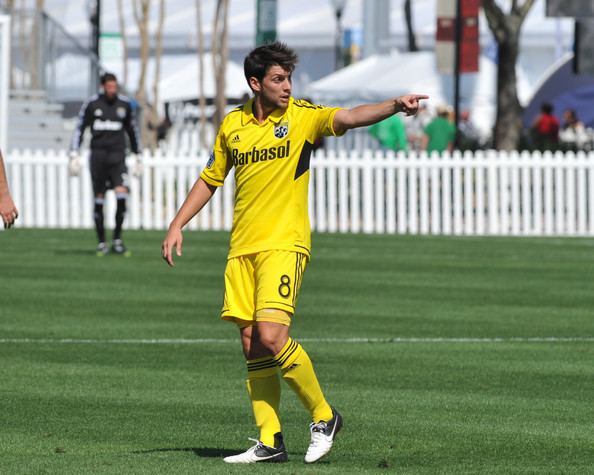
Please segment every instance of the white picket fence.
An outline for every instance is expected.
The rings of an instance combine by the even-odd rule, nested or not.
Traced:
[[[309,207],[312,229],[322,232],[342,232],[483,235],[545,235],[594,236],[594,153],[539,154],[494,152],[437,156],[395,154],[367,151],[318,154],[312,157]],[[80,177],[68,177],[66,152],[11,152],[6,159],[13,197],[20,210],[18,225],[24,227],[70,228],[89,228],[93,227],[91,178],[85,165]],[[126,225],[127,229],[165,229],[196,179],[209,155],[205,150],[196,155],[182,155],[171,152],[143,156],[144,172],[141,177],[131,177],[131,193]],[[231,173],[225,185],[190,225],[190,229],[213,230],[230,230],[232,223],[233,201],[233,178]],[[112,193],[108,193],[106,215],[108,225],[112,225],[116,202]]]

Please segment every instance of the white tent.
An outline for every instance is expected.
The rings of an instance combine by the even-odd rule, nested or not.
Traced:
[[[159,91],[160,103],[171,102],[176,102],[198,98],[198,61],[196,55],[170,55],[163,57],[161,67],[161,79],[159,83]],[[61,100],[75,100],[88,95],[87,91],[80,91],[81,85],[87,84],[90,71],[90,67],[86,58],[79,55],[68,54],[63,56],[54,64],[56,77],[61,78],[57,82],[57,97]],[[226,96],[230,99],[240,99],[250,91],[243,73],[243,68],[229,60],[226,71]],[[213,98],[216,90],[211,54],[205,54],[204,61],[204,89],[206,98]],[[140,61],[132,58],[128,63],[128,80],[125,89],[131,93],[136,91],[140,72]],[[146,91],[151,102],[153,93],[152,87],[156,62],[151,58],[147,64]],[[123,80],[123,66],[121,61],[107,61],[102,64],[106,70],[115,73],[119,80]]]
[[[159,82],[159,96],[161,102],[174,102],[198,98],[198,79],[199,71],[197,55],[170,55],[162,57],[161,70],[161,78]],[[250,90],[244,77],[243,68],[233,62],[229,61],[226,68],[226,80],[225,89],[227,98],[240,99],[245,94],[249,94]],[[208,52],[204,57],[204,89],[206,98],[214,98],[216,90],[212,58]],[[140,73],[140,61],[132,58],[128,63],[128,79],[126,87],[130,92],[136,90]],[[150,58],[147,69],[147,93],[152,101],[152,89],[155,67],[155,60]],[[121,78],[123,74],[121,61],[104,62],[104,67]]]
[[[329,100],[334,101],[347,102],[353,99],[354,94],[358,100],[371,99],[377,97],[377,94],[366,94],[363,90],[364,85],[372,78],[376,77],[380,72],[384,72],[389,69],[396,68],[401,60],[401,55],[395,51],[392,54],[383,56],[378,55],[374,55],[361,61],[339,70],[309,85],[309,95],[314,95],[316,99],[322,101]]]
[[[434,52],[419,52],[372,57],[330,75],[311,84],[308,93],[315,101],[329,104],[338,103],[348,106],[371,100],[378,101],[409,93],[422,93],[430,96],[429,104],[434,107],[444,103],[453,104],[453,75],[441,75],[437,70]],[[495,117],[496,91],[496,65],[485,56],[481,56],[479,66],[480,72],[476,74],[463,74],[461,78],[461,108],[469,110],[474,121],[484,134],[488,134],[492,127]],[[518,86],[520,101],[525,104],[532,94],[532,88],[523,71],[518,67]]]

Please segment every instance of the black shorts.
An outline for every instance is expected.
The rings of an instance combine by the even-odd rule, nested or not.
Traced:
[[[94,194],[104,194],[108,189],[112,189],[119,186],[129,187],[127,168],[125,160],[125,151],[113,151],[98,149],[92,149],[90,157],[90,167]]]

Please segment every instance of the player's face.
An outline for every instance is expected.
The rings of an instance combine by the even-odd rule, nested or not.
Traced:
[[[263,101],[266,105],[276,108],[284,109],[288,107],[289,99],[291,95],[292,85],[291,74],[280,66],[274,65],[269,68],[262,81],[258,81],[261,90],[259,91]]]
[[[103,85],[104,92],[105,96],[109,99],[112,99],[117,95],[118,91],[118,86],[117,81],[106,81]]]

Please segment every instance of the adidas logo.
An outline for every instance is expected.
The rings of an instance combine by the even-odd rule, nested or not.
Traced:
[[[231,143],[236,143],[240,142],[240,139],[239,134],[237,134],[231,139]]]

